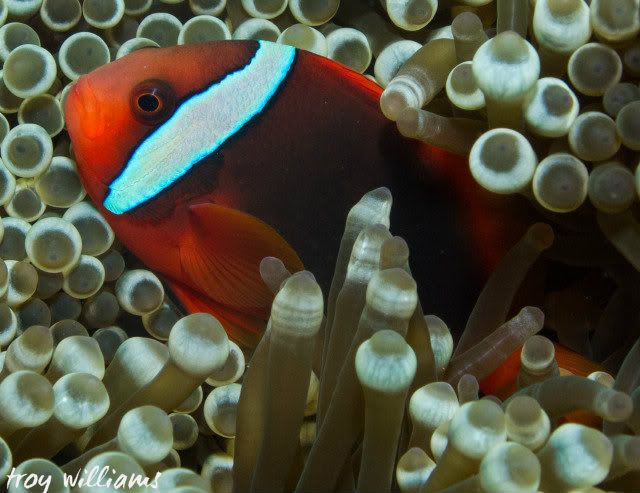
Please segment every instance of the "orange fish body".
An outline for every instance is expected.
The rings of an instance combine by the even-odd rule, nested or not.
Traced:
[[[517,390],[516,381],[516,377],[520,369],[520,363],[521,347],[519,349],[510,354],[501,366],[480,382],[480,390],[487,395],[494,395],[504,400],[511,395]],[[555,349],[555,358],[560,368],[567,373],[585,377],[594,372],[599,371],[606,371],[603,366],[580,355],[566,348],[559,344],[554,343]]]
[[[272,296],[259,277],[258,264],[264,256],[280,257],[292,272],[307,267],[327,289],[348,209],[367,191],[383,185],[390,188],[394,198],[391,219],[392,232],[405,238],[415,254],[411,261],[412,272],[419,281],[424,309],[442,316],[453,327],[462,327],[488,273],[510,245],[506,238],[519,235],[505,229],[506,213],[473,183],[465,158],[403,139],[379,110],[380,87],[365,77],[327,59],[286,46],[265,42],[237,41],[140,50],[78,79],[66,101],[65,114],[79,171],[88,193],[112,226],[120,241],[151,268],[167,277],[178,299],[190,310],[208,311],[219,317],[234,338],[252,347],[268,314]]]

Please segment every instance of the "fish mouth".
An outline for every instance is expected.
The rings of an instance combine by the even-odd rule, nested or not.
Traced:
[[[81,135],[90,140],[95,140],[101,137],[105,130],[105,123],[98,97],[88,77],[82,76],[76,82],[71,89],[65,104],[65,119],[73,141],[73,136]]]

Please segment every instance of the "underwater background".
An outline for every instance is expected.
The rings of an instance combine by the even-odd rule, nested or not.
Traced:
[[[640,126],[640,1],[634,0],[187,0],[0,0],[0,339],[0,488],[10,492],[131,491],[194,492],[410,492],[553,493],[640,492],[640,225],[638,221]],[[275,177],[293,170],[285,152],[247,186],[247,195],[257,196],[258,184],[273,188],[284,208],[248,210],[277,230],[296,252],[286,259],[271,254],[253,265],[253,277],[236,275],[232,284],[193,288],[149,255],[155,247],[147,232],[125,236],[94,193],[99,172],[91,169],[93,155],[104,156],[121,141],[80,141],[105,111],[82,100],[80,76],[128,81],[139,67],[125,60],[155,61],[174,46],[195,45],[176,54],[175,62],[212,49],[212,66],[225,59],[223,45],[197,47],[199,42],[261,39],[242,48],[269,51],[269,42],[299,48],[292,78],[276,96],[295,94],[319,109],[272,121],[318,154],[300,163],[299,188]],[[263,310],[237,314],[232,294],[254,290]],[[138,110],[154,112],[162,101],[155,86],[134,101]],[[239,156],[261,150],[242,133]],[[346,159],[346,165],[319,167],[325,155]],[[122,141],[133,138],[134,127],[119,128]],[[203,239],[222,230],[199,229]],[[221,292],[229,303],[209,303]]]

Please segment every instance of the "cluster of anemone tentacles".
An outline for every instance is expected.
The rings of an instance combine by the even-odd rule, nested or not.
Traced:
[[[456,349],[446,324],[436,316],[424,315],[408,265],[409,250],[402,238],[392,236],[387,228],[391,198],[385,188],[369,192],[349,213],[324,317],[322,295],[311,273],[289,274],[275,258],[262,261],[263,277],[276,294],[267,332],[257,348],[243,380],[237,411],[233,475],[236,491],[389,491],[394,488],[409,492],[587,492],[636,490],[640,439],[633,434],[638,431],[638,392],[624,393],[635,387],[638,344],[631,350],[615,380],[602,370],[583,378],[558,367],[551,340],[536,334],[544,327],[544,314],[536,307],[524,306],[514,316],[508,315],[521,278],[553,241],[553,234],[547,224],[535,223],[503,259],[483,289]],[[516,350],[520,365],[515,389],[502,389],[504,401],[494,395],[479,396],[478,382],[491,374]],[[319,389],[314,414],[309,416],[309,398],[316,393],[306,389]],[[309,388],[309,370],[314,369]]]
[[[261,275],[275,295],[268,327],[246,368],[243,351],[229,340],[221,325],[211,315],[195,314],[170,321],[170,307],[142,316],[146,326],[168,332],[167,344],[152,338],[130,337],[116,347],[74,332],[84,326],[67,320],[51,327],[32,325],[13,340],[6,351],[0,393],[0,423],[2,472],[7,474],[15,461],[17,473],[52,477],[57,491],[67,491],[63,475],[108,466],[113,472],[114,486],[121,477],[157,477],[159,491],[362,491],[405,491],[556,492],[635,491],[640,463],[638,392],[624,393],[634,387],[637,370],[638,345],[633,346],[616,379],[601,371],[586,378],[562,372],[554,358],[554,344],[538,334],[545,322],[541,310],[527,305],[509,319],[508,313],[521,278],[554,240],[548,225],[535,223],[500,263],[479,297],[457,349],[445,323],[434,315],[424,315],[408,265],[409,249],[404,240],[389,233],[390,193],[384,188],[367,193],[349,213],[325,310],[322,292],[310,272],[289,273],[275,257],[262,260]],[[480,398],[478,384],[521,346],[517,388],[504,402],[492,395]],[[124,273],[115,285],[116,299],[131,311],[149,301],[152,283],[125,279],[133,273],[151,275],[142,270]],[[581,410],[593,426],[563,422],[562,417]],[[79,491],[93,491],[90,483]]]
[[[101,491],[242,492],[254,491],[557,492],[640,491],[640,423],[638,291],[640,227],[636,221],[640,130],[640,27],[638,0],[462,0],[439,5],[436,0],[164,0],[0,0],[0,204],[3,208],[0,233],[0,484],[9,472],[51,478],[46,491],[69,491],[62,474],[108,466],[114,471]],[[326,306],[311,273],[287,273],[277,259],[265,259],[261,267],[264,280],[276,295],[267,332],[253,354],[245,354],[208,314],[178,315],[155,274],[139,268],[116,241],[107,223],[85,198],[64,128],[63,99],[79,76],[139,48],[225,39],[264,39],[292,45],[330,57],[373,79],[385,89],[380,107],[405,135],[470,156],[471,172],[480,185],[498,194],[523,194],[553,226],[535,223],[502,261],[483,290],[456,347],[444,320],[422,311],[415,286],[408,268],[409,246],[389,233],[390,195],[382,189],[369,192],[350,212]],[[539,291],[541,309],[518,305],[518,287],[559,262],[572,266],[570,276]],[[540,331],[606,368],[583,378],[557,365],[554,344]],[[482,395],[478,385],[515,352],[519,369],[516,384],[490,389],[498,395]],[[132,477],[157,477],[156,488],[121,483]],[[14,475],[6,485],[10,492],[27,491]],[[83,484],[78,491],[97,491],[93,484]]]

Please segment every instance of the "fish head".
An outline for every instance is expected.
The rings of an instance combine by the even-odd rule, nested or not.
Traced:
[[[113,214],[120,214],[127,211],[105,202],[114,189],[114,183],[139,150],[136,162],[143,162],[143,173],[149,175],[163,173],[164,158],[170,154],[171,148],[164,139],[165,150],[150,153],[156,141],[149,141],[142,150],[141,145],[172,117],[185,101],[235,70],[247,64],[257,49],[257,43],[250,41],[226,41],[166,48],[148,48],[137,51],[80,77],[71,89],[65,103],[65,117],[80,175],[89,194],[97,204]],[[167,140],[180,143],[180,128]],[[136,180],[144,180],[144,176],[136,176]]]

